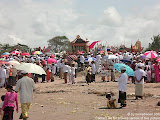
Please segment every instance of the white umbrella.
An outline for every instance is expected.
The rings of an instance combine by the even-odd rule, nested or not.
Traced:
[[[35,64],[31,63],[22,63],[20,64],[15,66],[15,67],[17,70],[21,70],[25,71],[29,73],[33,73],[41,75],[43,74],[47,74],[46,73],[43,69],[43,68]]]
[[[108,59],[117,59],[119,58],[115,55],[108,55]]]
[[[17,65],[21,64],[17,61],[13,60],[14,61],[9,61],[10,64],[14,66]]]

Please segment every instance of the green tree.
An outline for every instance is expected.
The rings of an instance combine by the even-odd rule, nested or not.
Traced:
[[[18,49],[23,52],[27,52],[30,53],[31,52],[31,48],[29,46],[18,43],[18,44],[13,46],[14,49]]]
[[[57,36],[49,40],[48,41],[48,48],[50,48],[50,51],[53,52],[60,52],[65,50],[66,51],[72,50],[71,49],[71,45],[69,39],[65,36]]]
[[[158,36],[153,36],[153,38],[151,38],[152,42],[153,43],[149,43],[148,48],[145,50],[150,50],[159,51],[160,49],[160,35],[156,35]]]

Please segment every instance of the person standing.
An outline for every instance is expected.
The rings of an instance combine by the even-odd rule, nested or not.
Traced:
[[[95,83],[95,79],[96,69],[94,61],[92,61],[91,64],[91,73],[92,71],[91,78],[91,82],[93,82],[94,81]]]
[[[28,116],[28,112],[31,104],[33,100],[33,92],[35,88],[35,84],[33,79],[32,79],[27,76],[27,72],[23,71],[21,72],[23,77],[17,81],[16,87],[15,90],[16,92],[20,91],[20,97],[21,107],[22,113],[20,117],[21,118],[23,118],[23,120],[27,120]]]
[[[135,93],[136,99],[140,98],[143,99],[143,95],[144,85],[144,78],[146,74],[144,70],[142,68],[142,64],[138,64],[137,66],[138,68],[135,72],[134,76],[135,82]]]
[[[0,69],[0,76],[1,82],[0,86],[1,88],[4,87],[6,76],[6,69],[4,67],[6,66],[2,65]]]
[[[118,104],[119,102],[121,105],[121,107],[126,107],[126,93],[127,85],[128,75],[125,73],[126,69],[125,67],[121,67],[121,75],[118,80],[119,94]]]
[[[63,66],[63,70],[65,83],[67,83],[67,79],[69,70],[69,67],[65,61],[65,64]]]
[[[85,70],[85,75],[87,84],[89,85],[90,82],[91,84],[91,66],[90,68],[89,64],[88,62],[86,69]]]
[[[82,53],[80,56],[80,58],[81,70],[82,72],[84,69],[84,63],[85,59]]]
[[[15,86],[16,82],[17,74],[17,70],[13,65],[12,72],[12,84],[10,85]]]
[[[160,81],[159,78],[159,65],[157,61],[155,61],[154,70],[155,75],[154,73],[155,78],[154,76],[155,80],[155,83],[158,83]]]
[[[71,80],[72,84],[75,84],[75,66],[74,65],[76,64],[72,63],[71,66],[71,74],[70,72],[71,76]]]
[[[13,120],[13,116],[15,104],[14,104],[16,101],[16,110],[18,114],[18,100],[17,93],[13,91],[13,87],[9,85],[8,84],[6,88],[8,92],[6,93],[2,109],[3,109],[4,113],[3,118],[3,120]]]

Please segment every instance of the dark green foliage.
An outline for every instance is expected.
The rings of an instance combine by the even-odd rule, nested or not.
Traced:
[[[64,51],[69,51],[71,49],[71,45],[69,39],[65,36],[57,36],[49,40],[48,41],[48,48],[50,48],[50,51],[55,52],[55,53],[60,52],[66,50]]]
[[[153,36],[153,38],[151,38],[152,42],[153,43],[149,43],[149,45],[147,49],[145,50],[149,50],[160,51],[160,35],[156,35],[158,36]]]

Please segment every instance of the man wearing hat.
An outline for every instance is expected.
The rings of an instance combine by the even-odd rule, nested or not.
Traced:
[[[33,92],[35,88],[35,84],[33,79],[32,79],[27,76],[28,74],[27,72],[23,71],[21,72],[23,77],[17,81],[17,82],[15,90],[16,92],[20,91],[20,98],[22,113],[20,117],[20,119],[27,120],[28,116],[28,114],[29,108],[33,100]]]
[[[138,68],[135,72],[134,76],[135,82],[135,95],[137,100],[140,96],[141,99],[143,99],[143,95],[144,83],[144,78],[146,74],[144,70],[142,69],[143,65],[142,64],[138,64],[137,66]]]
[[[125,67],[121,67],[121,75],[118,80],[119,94],[118,104],[119,103],[121,103],[121,107],[126,107],[126,91],[127,85],[128,75],[125,73],[126,69]]]

